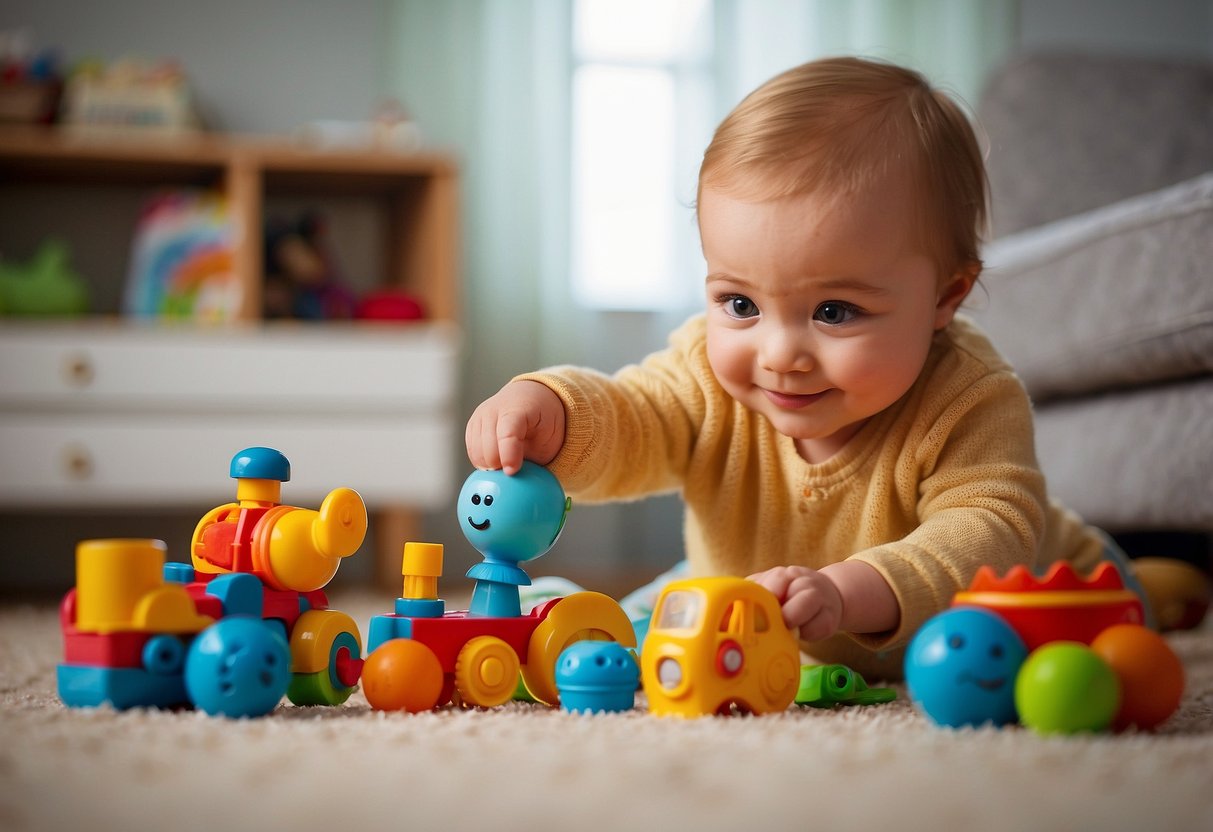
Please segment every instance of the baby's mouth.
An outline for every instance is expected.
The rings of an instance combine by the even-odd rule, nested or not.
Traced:
[[[770,402],[783,409],[796,410],[809,406],[823,397],[827,391],[810,394],[789,394],[762,388],[763,392]]]

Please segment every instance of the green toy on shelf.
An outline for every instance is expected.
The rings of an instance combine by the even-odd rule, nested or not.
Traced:
[[[6,262],[0,261],[0,314],[11,316],[47,317],[54,316],[77,316],[88,312],[89,300],[87,286],[81,277],[70,267],[70,248],[60,240],[50,239],[42,243],[31,259],[27,263]]]

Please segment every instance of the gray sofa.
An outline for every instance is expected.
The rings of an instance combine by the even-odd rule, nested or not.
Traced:
[[[1146,543],[1150,554],[1195,558],[1207,570],[1213,531],[1213,65],[1055,52],[1017,56],[994,75],[978,106],[979,120],[988,135],[994,241],[983,250],[987,268],[968,304],[970,314],[983,324],[1025,382],[1036,408],[1038,453],[1052,492],[1090,521],[1127,540]]]

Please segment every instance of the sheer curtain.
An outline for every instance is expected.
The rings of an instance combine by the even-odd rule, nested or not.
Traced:
[[[388,0],[388,19],[381,36],[383,90],[403,100],[432,144],[453,148],[462,163],[464,350],[463,419],[478,402],[518,372],[556,363],[581,363],[610,371],[662,345],[669,330],[696,309],[692,306],[649,312],[601,312],[578,307],[570,290],[570,121],[572,0]],[[715,103],[717,120],[758,84],[780,71],[814,57],[844,53],[883,58],[918,68],[936,83],[974,106],[986,75],[1014,45],[1017,0],[715,0]],[[627,571],[641,578],[680,557],[680,509],[672,498],[580,512],[558,548],[578,553],[538,567],[611,582]],[[685,203],[685,222],[693,226],[692,191]]]

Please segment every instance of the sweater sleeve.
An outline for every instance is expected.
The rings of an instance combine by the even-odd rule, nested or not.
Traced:
[[[908,434],[907,454],[916,470],[918,526],[903,539],[856,553],[851,557],[875,567],[894,590],[902,610],[898,629],[888,633],[854,635],[858,643],[875,650],[903,645],[929,617],[947,607],[955,593],[968,585],[979,566],[988,564],[1001,574],[1015,564],[1032,564],[1044,534],[1047,504],[1044,480],[1036,461],[1030,402],[1019,381],[1008,371],[986,374],[938,408],[925,407],[923,417]]]
[[[680,488],[706,407],[704,385],[715,384],[709,373],[705,376],[706,361],[697,360],[694,352],[703,350],[703,319],[695,318],[671,335],[669,347],[610,376],[584,368],[558,367],[517,377],[539,382],[553,390],[562,400],[566,413],[566,435],[561,451],[549,467],[571,495],[589,502],[633,498]]]

